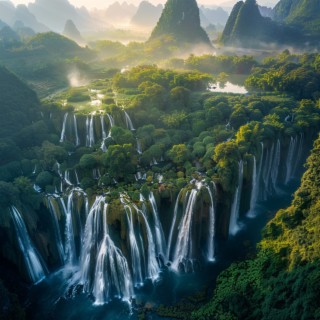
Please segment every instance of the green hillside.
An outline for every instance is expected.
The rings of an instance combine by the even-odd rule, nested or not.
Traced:
[[[86,65],[80,61],[90,62],[94,57],[94,55],[89,49],[80,47],[73,41],[61,35],[51,32],[38,34],[24,41],[11,40],[10,34],[5,37],[8,40],[2,41],[0,31],[0,64],[4,66],[27,82],[30,86],[36,90],[39,95],[44,96],[53,91],[68,86],[68,74],[74,69],[81,71]]]
[[[286,24],[291,25],[303,30],[306,35],[317,36],[319,35],[320,27],[320,4],[318,0],[280,0],[278,4],[274,7],[274,13],[275,19],[281,22],[285,22]]]
[[[4,67],[0,67],[0,110],[1,114],[0,121],[0,137],[9,137],[16,134],[24,127],[31,124],[35,117],[37,108],[39,107],[39,102],[35,92],[28,88],[22,81],[12,74]]]

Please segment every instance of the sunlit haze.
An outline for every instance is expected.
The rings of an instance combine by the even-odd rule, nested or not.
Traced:
[[[70,0],[69,2],[76,6],[77,7],[85,6],[88,8],[104,8],[117,1],[118,0]],[[230,6],[234,5],[237,1],[238,0],[198,0],[199,5],[200,4],[213,5],[219,5]],[[278,1],[276,0],[257,0],[258,4],[265,5],[273,5]],[[11,2],[15,4],[27,4],[31,2],[35,2],[36,1],[24,0],[12,0]],[[126,2],[135,4],[139,4],[142,0],[121,0],[117,2]],[[154,4],[164,3],[167,1],[163,0],[147,0],[150,2]]]

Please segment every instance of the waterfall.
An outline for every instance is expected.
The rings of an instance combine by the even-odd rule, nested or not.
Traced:
[[[17,236],[19,246],[21,250],[22,254],[29,276],[33,283],[37,283],[45,277],[46,267],[39,254],[33,244],[30,238],[25,224],[19,212],[16,207],[12,206],[10,210]]]
[[[212,192],[209,186],[205,187],[207,188],[210,198],[209,218],[209,231],[208,242],[207,247],[208,245],[208,250],[207,257],[208,261],[214,261],[215,245],[214,247],[215,229],[215,209],[213,197]]]
[[[98,305],[104,304],[111,300],[111,298],[115,296],[127,301],[129,301],[133,294],[133,287],[130,272],[126,258],[123,255],[119,248],[116,247],[109,234],[107,223],[107,209],[105,205],[104,208],[102,217],[103,219],[103,238],[100,245],[96,259],[96,265],[94,275],[92,292],[95,299],[95,304]]]
[[[260,160],[259,171],[257,175],[257,171],[256,158],[257,157],[253,156],[253,163],[252,182],[251,195],[250,202],[250,206],[247,216],[252,217],[256,216],[255,215],[255,209],[257,202],[259,194],[259,179],[261,167],[262,159]]]
[[[105,129],[105,125],[104,116],[102,115],[100,115],[101,126],[102,132],[102,140],[101,147],[100,147],[103,152],[106,152],[107,148],[106,149],[105,141],[107,138],[106,130]]]
[[[103,140],[107,138],[106,130],[105,129],[105,125],[104,116],[102,115],[100,115],[101,126],[102,132],[102,138]]]
[[[165,246],[166,247],[164,235],[161,223],[159,219],[159,215],[156,202],[154,196],[155,195],[151,192],[150,191],[149,198],[150,204],[151,204],[154,222],[155,232],[155,237],[157,250],[158,254],[162,254],[164,257],[166,252]]]
[[[263,172],[264,191],[264,193],[263,200],[267,200],[267,196],[271,193],[270,190],[270,185],[271,171],[273,162],[274,144],[275,143],[273,143],[270,150],[268,148],[266,155],[266,163]]]
[[[105,304],[114,297],[118,297],[128,301],[133,294],[132,282],[130,272],[126,258],[123,255],[119,248],[116,247],[109,234],[107,223],[107,219],[108,205],[105,201],[104,196],[97,196],[88,214],[86,221],[81,253],[80,264],[81,279],[79,283],[82,283],[84,292],[92,293],[95,299],[95,305]]]
[[[297,170],[301,160],[302,156],[303,147],[304,141],[304,134],[302,133],[301,132],[300,137],[299,146],[295,162],[294,167],[292,171],[292,175],[295,176],[297,174]]]
[[[182,189],[181,189],[177,197],[175,204],[173,218],[171,226],[168,240],[167,255],[167,259],[169,262],[170,258],[171,246],[172,242],[173,232],[174,231],[177,219],[179,203],[180,196],[182,191]]]
[[[60,138],[60,142],[64,142],[64,141],[66,137],[65,138],[66,127],[68,115],[68,114],[67,112],[64,116],[63,124]]]
[[[137,150],[138,154],[142,154],[142,149],[140,140],[137,138],[136,140],[137,146]]]
[[[132,131],[134,131],[135,130],[132,122],[130,117],[126,111],[124,110],[123,110],[125,115],[125,119],[127,128]]]
[[[134,229],[132,208],[128,205],[125,204],[124,207],[126,211],[129,230],[129,235],[130,249],[132,265],[132,271],[135,285],[140,287],[143,283],[142,271],[141,264],[141,260],[139,248],[136,237]]]
[[[76,179],[76,184],[79,185],[80,183],[78,175],[76,168],[74,171]]]
[[[60,197],[61,204],[63,208],[66,218],[65,227],[65,244],[64,249],[65,257],[64,259],[66,264],[70,265],[74,265],[76,261],[76,252],[74,239],[73,224],[72,220],[73,200],[74,190],[72,190],[68,196],[67,207],[65,205],[64,200]]]
[[[233,203],[232,204],[230,217],[229,232],[230,235],[234,235],[238,232],[240,228],[238,224],[240,206],[242,189],[243,179],[243,162],[244,161],[240,160],[238,166],[238,185],[235,192],[234,197]]]
[[[272,165],[271,176],[272,185],[274,192],[278,193],[277,183],[279,170],[280,160],[281,144],[279,139],[278,138],[277,142]]]
[[[257,190],[258,188],[257,195],[257,200],[259,199],[260,195],[260,188],[261,184],[262,170],[264,158],[264,143],[262,142],[260,142],[261,148],[261,154],[259,164],[258,174],[257,181]]]
[[[111,136],[111,130],[114,125],[114,120],[112,116],[108,113],[107,112],[107,116],[109,120],[110,126],[109,135],[108,133],[108,138],[112,137]]]
[[[291,137],[290,140],[286,162],[286,169],[285,184],[286,184],[291,180],[292,176],[293,166],[294,166],[293,161],[294,153],[296,148],[297,140],[296,138]]]
[[[97,196],[94,203],[91,208],[87,217],[85,227],[84,236],[83,240],[80,260],[81,272],[81,281],[84,285],[84,291],[91,291],[90,283],[92,271],[91,269],[95,262],[93,258],[97,250],[97,247],[100,241],[101,241],[102,225],[101,207],[104,206],[104,210],[107,210],[107,205],[104,201],[104,196]]]
[[[183,218],[180,223],[179,227],[179,231],[176,244],[175,249],[172,266],[173,269],[178,270],[181,263],[185,267],[187,262],[191,260],[192,256],[192,241],[191,237],[192,225],[192,219],[194,211],[194,207],[196,202],[196,198],[198,190],[194,188],[190,193],[187,204],[185,212]]]
[[[154,240],[152,232],[148,221],[145,212],[146,209],[144,204],[143,203],[143,208],[144,209],[140,210],[134,205],[133,206],[136,210],[141,216],[144,222],[146,230],[148,246],[147,273],[147,278],[151,279],[152,280],[156,280],[158,277],[160,270],[157,260],[156,255],[156,249]]]
[[[92,147],[93,146],[95,142],[94,135],[94,117],[92,113],[90,120],[89,129],[89,147]]]
[[[88,115],[86,118],[86,146],[89,147],[90,143],[89,130],[90,132],[90,121]]]
[[[92,113],[90,118],[89,120],[89,116],[87,116],[86,121],[86,145],[87,147],[91,147],[93,146],[95,142],[94,133],[94,116]]]
[[[61,167],[60,163],[56,161],[57,172],[60,178],[63,179],[63,176],[61,171]]]
[[[66,183],[70,186],[71,186],[73,185],[71,181],[70,180],[70,171],[68,170],[66,170],[64,175],[64,179]]]
[[[47,198],[49,210],[51,215],[54,226],[55,238],[56,243],[60,259],[61,263],[64,264],[64,252],[62,239],[60,230],[59,223],[56,211],[54,206],[53,201],[56,196],[54,197],[50,196]]]
[[[77,121],[75,113],[73,116],[74,120],[74,124],[75,138],[75,145],[78,146],[80,145],[80,141],[78,133]]]

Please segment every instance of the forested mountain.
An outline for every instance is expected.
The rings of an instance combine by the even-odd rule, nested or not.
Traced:
[[[284,26],[280,26],[269,18],[262,16],[255,0],[246,0],[245,2],[239,1],[233,8],[221,37],[221,42],[227,44],[238,45],[248,47],[255,47],[264,46],[268,43],[277,43],[281,44],[288,43],[295,41],[299,38],[299,33]]]
[[[86,48],[81,48],[73,41],[63,36],[52,32],[44,33],[40,33],[30,37],[22,41],[17,33],[8,27],[4,27],[0,32],[0,63],[28,82],[41,94],[46,94],[52,90],[66,86],[69,82],[68,75],[73,70],[80,72],[87,66],[80,60],[91,60],[94,56],[93,52]]]
[[[165,36],[172,36],[177,42],[184,43],[191,43],[196,44],[203,43],[209,45],[211,44],[207,35],[200,25],[199,9],[195,0],[168,0],[157,25],[152,32],[150,40],[153,40]]]
[[[320,31],[320,4],[318,0],[280,0],[278,4],[274,7],[274,18],[278,21],[291,25],[303,30],[306,35],[318,36]]]
[[[0,130],[0,138],[10,138],[19,134],[20,130],[25,127],[32,124],[32,121],[35,120],[35,117],[39,108],[40,103],[34,91],[33,91],[19,79],[3,67],[0,67],[0,95],[1,107]],[[1,154],[2,162],[6,159],[6,154]]]

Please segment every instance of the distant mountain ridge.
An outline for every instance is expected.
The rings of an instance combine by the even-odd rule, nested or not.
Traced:
[[[50,29],[44,24],[40,23],[37,19],[29,10],[26,5],[17,5],[16,7],[9,1],[0,1],[0,19],[8,25],[13,27],[17,21],[21,21],[25,27],[28,27],[32,29],[36,32],[46,32]]]
[[[161,15],[163,10],[163,6],[161,4],[157,5],[154,5],[147,1],[142,1],[138,7],[138,8],[131,20],[131,24],[134,25],[144,27],[151,27],[153,28],[157,23]]]

